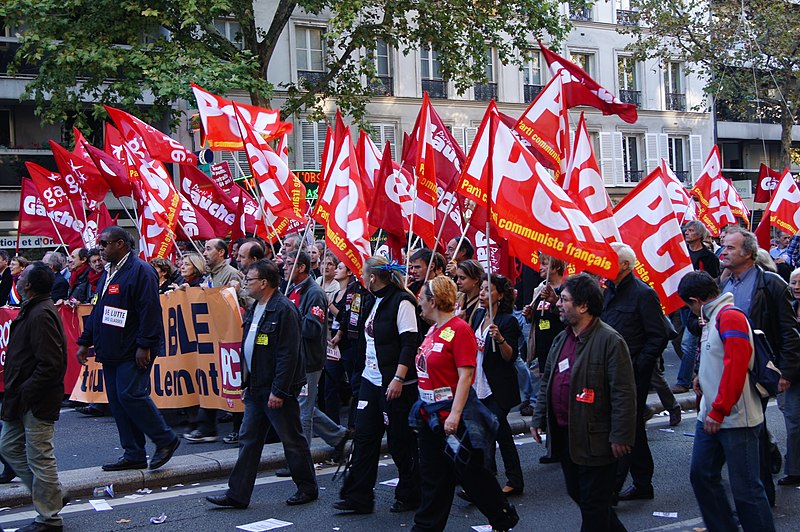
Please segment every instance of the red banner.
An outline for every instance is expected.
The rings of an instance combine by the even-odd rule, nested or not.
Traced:
[[[57,242],[62,242],[72,249],[83,246],[82,234],[85,229],[84,221],[75,218],[70,212],[62,211],[48,212],[41,200],[38,189],[30,179],[23,178],[21,183],[22,187],[20,196],[19,219],[19,233],[24,234],[50,237]]]
[[[201,213],[209,223],[217,237],[227,236],[235,222],[237,204],[217,183],[198,168],[183,164],[180,168],[180,187],[182,192]]]
[[[770,168],[763,163],[760,166],[756,193],[754,197],[754,202],[761,203],[769,202],[774,191],[782,175],[783,174]],[[788,168],[784,170],[784,172],[788,171]]]
[[[790,235],[794,235],[800,232],[800,193],[800,189],[792,175],[787,169],[782,176],[766,209],[764,214],[769,213],[770,221],[771,225]]]

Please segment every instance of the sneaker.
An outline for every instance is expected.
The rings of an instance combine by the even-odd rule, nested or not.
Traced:
[[[688,392],[691,390],[687,387],[679,384],[676,384],[670,391],[674,394],[679,394]]]
[[[219,437],[215,434],[204,434],[198,429],[197,429],[188,433],[184,434],[184,438],[191,443],[207,443],[216,442]]]
[[[238,444],[239,440],[239,436],[238,432],[231,432],[231,433],[224,437],[222,441],[227,444]]]

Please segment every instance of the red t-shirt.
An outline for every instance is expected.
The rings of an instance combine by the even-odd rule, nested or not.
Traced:
[[[431,327],[422,343],[416,358],[416,365],[420,398],[427,402],[435,402],[444,400],[453,399],[458,383],[458,367],[475,367],[477,347],[474,330],[463,320],[454,316],[441,327]]]

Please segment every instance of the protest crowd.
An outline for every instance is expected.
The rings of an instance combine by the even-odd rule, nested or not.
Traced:
[[[695,392],[698,409],[689,479],[708,531],[774,531],[773,510],[781,488],[800,485],[800,228],[795,220],[797,183],[785,172],[756,231],[750,232],[750,212],[721,173],[716,146],[693,190],[686,191],[664,162],[611,208],[582,117],[571,148],[565,114],[569,98],[585,98],[586,82],[557,75],[521,117],[510,122],[491,103],[468,156],[457,146],[426,97],[414,130],[404,144],[401,164],[377,148],[363,131],[356,144],[340,116],[329,130],[317,193],[312,198],[285,162],[287,126],[271,111],[231,102],[193,86],[208,144],[246,151],[251,173],[243,179],[213,179],[198,168],[196,155],[128,113],[110,107],[104,151],[77,137],[73,153],[52,143],[60,174],[29,164],[20,206],[20,232],[50,236],[64,245],[35,261],[0,250],[0,300],[13,315],[5,359],[0,450],[3,483],[18,477],[31,491],[37,518],[22,530],[63,530],[62,507],[70,496],[61,489],[54,453],[54,424],[66,395],[84,416],[113,416],[123,455],[101,468],[109,472],[167,468],[177,448],[219,441],[238,446],[238,458],[223,494],[207,496],[209,507],[248,508],[255,488],[258,465],[267,438],[281,441],[287,466],[275,474],[291,478],[296,488],[285,501],[290,507],[310,504],[321,496],[310,451],[312,438],[321,437],[344,472],[331,512],[378,514],[374,492],[383,437],[399,476],[389,513],[414,512],[414,530],[444,530],[455,496],[474,504],[495,530],[532,529],[521,523],[514,502],[525,497],[526,477],[507,417],[512,410],[531,419],[532,437],[548,449],[540,463],[560,463],[566,492],[580,511],[583,531],[627,530],[614,507],[656,498],[655,469],[645,424],[653,414],[647,395],[656,390],[673,427],[684,421],[677,395]],[[786,441],[774,441],[763,413],[776,396],[786,424]],[[662,355],[670,342],[681,360],[677,383],[666,383]],[[108,192],[117,196],[135,231],[114,220],[103,203]],[[178,409],[189,427],[179,435],[165,420],[163,409]],[[626,120],[636,111],[617,101],[596,104]],[[180,187],[176,187],[164,162],[178,166]],[[564,112],[554,115],[547,99],[556,99]],[[218,426],[233,423],[227,435]]]

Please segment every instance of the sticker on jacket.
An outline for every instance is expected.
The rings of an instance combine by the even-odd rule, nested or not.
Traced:
[[[102,323],[104,324],[122,328],[125,326],[128,312],[127,310],[111,306],[105,306],[103,312]]]
[[[576,401],[589,404],[593,404],[595,400],[595,393],[593,389],[583,388],[582,393],[576,396]]]
[[[256,340],[255,344],[258,345],[267,346],[269,338],[268,334],[258,334],[256,338]]]

